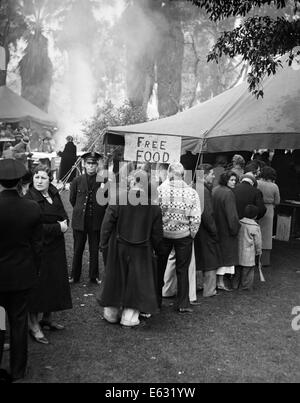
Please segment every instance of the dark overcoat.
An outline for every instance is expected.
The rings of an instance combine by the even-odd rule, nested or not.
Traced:
[[[35,201],[39,204],[42,215],[43,231],[44,236],[43,243],[42,260],[39,280],[32,293],[29,308],[30,312],[54,312],[72,308],[72,303],[68,275],[64,235],[58,222],[68,219],[58,191],[52,184],[49,188],[49,194],[52,198],[54,204],[50,204],[35,188],[31,187],[25,197]]]
[[[72,229],[80,231],[84,231],[85,223],[85,216],[86,212],[89,193],[87,178],[86,173],[74,179],[71,184],[70,191],[70,202],[73,207],[72,222]],[[93,222],[93,231],[100,231],[107,205],[103,205],[98,203],[97,199],[100,200],[99,195],[105,187],[107,182],[107,178],[102,178],[97,175],[97,178],[94,186],[92,190],[92,199],[94,215]],[[105,193],[108,191],[104,189]]]
[[[237,208],[239,219],[244,218],[245,208],[248,205],[255,205],[258,209],[258,214],[257,219],[261,218],[266,214],[266,209],[263,198],[262,192],[258,189],[247,182],[242,182],[236,185],[233,191],[235,195]]]
[[[40,209],[36,202],[22,199],[15,190],[5,190],[0,193],[0,292],[20,291],[30,289],[36,283],[41,261],[42,245],[42,225]]]
[[[196,265],[196,270],[207,271],[215,270],[220,267],[222,262],[219,241],[218,233],[213,210],[212,202],[212,198],[211,191],[205,183],[204,188],[204,208],[202,212],[201,223],[199,230],[195,238],[194,242]]]
[[[225,266],[228,267],[238,265],[239,261],[238,256],[238,233],[241,225],[239,219],[236,207],[236,202],[234,194],[231,189],[226,186],[219,186],[213,190],[213,207],[218,233],[220,245],[222,262],[221,267]]]
[[[60,152],[59,155],[61,158],[61,160],[59,172],[59,179],[61,180],[66,179],[66,175],[68,174],[72,167],[75,163],[77,159],[77,149],[73,142],[68,142],[65,146],[63,152]],[[76,170],[74,170],[68,179],[68,182],[70,182],[74,179],[76,172]]]
[[[158,308],[156,292],[155,266],[154,261],[153,250],[158,251],[163,236],[162,217],[160,208],[156,205],[139,205],[135,206],[129,205],[116,206],[108,206],[103,222],[101,232],[101,244],[102,248],[108,247],[108,251],[104,279],[103,289],[99,301],[102,306],[123,307],[136,309],[142,312],[155,313]]]

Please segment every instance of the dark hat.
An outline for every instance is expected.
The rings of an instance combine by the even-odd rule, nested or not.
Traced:
[[[5,160],[0,160],[0,180],[14,180],[21,179],[27,172],[25,167],[21,162],[11,159],[3,159]]]
[[[104,157],[100,154],[96,152],[88,152],[82,155],[82,158],[86,163],[87,161],[92,162],[97,162]]]

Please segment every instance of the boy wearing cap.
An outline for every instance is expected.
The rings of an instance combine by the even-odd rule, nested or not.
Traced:
[[[74,253],[70,283],[79,283],[82,269],[82,258],[87,238],[89,243],[89,253],[90,257],[89,268],[89,276],[91,282],[99,284],[99,265],[98,261],[100,237],[100,232],[103,219],[106,210],[106,206],[99,205],[96,199],[96,194],[103,183],[97,179],[98,164],[102,157],[99,153],[89,152],[82,156],[85,167],[85,174],[79,176],[72,181],[70,189],[70,202],[73,207],[72,223],[74,243]]]
[[[30,291],[36,282],[40,263],[42,248],[42,227],[40,210],[37,203],[23,198],[19,195],[17,189],[20,179],[27,173],[23,164],[12,159],[0,160],[0,246],[0,306],[6,310],[10,325],[10,359],[11,375],[14,380],[24,378],[27,364],[28,303]],[[0,364],[2,357],[4,342],[3,334],[0,334]]]

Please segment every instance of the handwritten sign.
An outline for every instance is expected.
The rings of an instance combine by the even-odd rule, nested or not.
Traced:
[[[171,163],[180,161],[181,149],[181,137],[135,134],[127,134],[125,137],[125,142],[124,159],[128,161],[135,161],[143,163],[149,162],[152,163]]]

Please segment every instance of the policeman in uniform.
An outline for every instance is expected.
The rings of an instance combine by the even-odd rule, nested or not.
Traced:
[[[71,276],[69,280],[70,283],[79,283],[82,269],[82,257],[87,239],[88,239],[90,260],[89,265],[89,273],[90,281],[94,283],[100,284],[99,275],[99,265],[98,261],[101,225],[105,214],[106,205],[99,205],[96,199],[97,192],[107,183],[107,178],[102,178],[96,175],[99,168],[99,161],[101,160],[103,169],[103,156],[95,152],[89,152],[81,156],[83,157],[85,169],[85,174],[79,176],[72,181],[70,188],[70,202],[73,207],[72,223],[74,243],[74,253]]]

